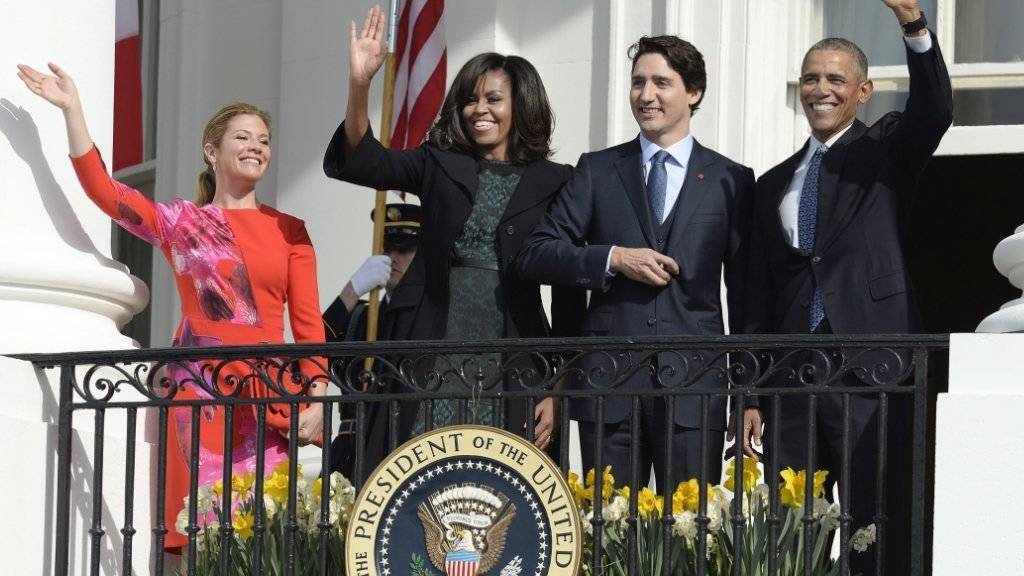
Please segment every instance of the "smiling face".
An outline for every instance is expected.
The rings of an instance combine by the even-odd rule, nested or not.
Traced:
[[[508,160],[508,139],[512,124],[512,85],[508,76],[503,70],[490,70],[483,74],[477,81],[475,89],[468,101],[462,108],[462,117],[466,134],[470,137],[478,153],[485,159],[504,161]]]
[[[858,107],[870,99],[873,89],[871,81],[864,78],[852,54],[842,50],[820,49],[811,51],[805,56],[800,79],[800,97],[803,109],[815,138],[821,142],[825,142],[832,136],[852,123],[856,115]]]
[[[265,174],[271,158],[270,134],[268,128],[262,119],[254,114],[238,114],[229,121],[223,137],[217,145],[207,142],[204,146],[204,151],[218,177],[252,183],[259,181]]]
[[[665,148],[689,135],[689,126],[691,115],[691,106],[700,101],[701,91],[697,90],[689,92],[681,75],[670,66],[666,58],[659,53],[646,53],[637,59],[632,72],[630,99],[633,115],[646,139]]]

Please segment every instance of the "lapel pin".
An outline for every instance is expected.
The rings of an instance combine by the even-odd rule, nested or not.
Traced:
[[[697,179],[699,180],[703,180],[704,178],[704,173],[701,172],[697,174]]]

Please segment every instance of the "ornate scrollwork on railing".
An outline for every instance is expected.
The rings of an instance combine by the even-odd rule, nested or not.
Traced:
[[[176,358],[128,364],[113,358],[106,362],[82,365],[71,383],[79,401],[98,403],[112,402],[123,389],[134,389],[151,401],[174,400],[184,388],[193,388],[200,398],[221,399],[247,396],[255,386],[288,401],[302,399],[314,386],[334,384],[328,393],[345,395],[384,390],[422,395],[439,393],[496,395],[504,391],[541,391],[567,387],[585,390],[611,390],[649,385],[670,390],[726,388],[752,393],[762,387],[894,386],[902,383],[913,373],[912,348],[864,343],[848,340],[812,345],[762,348],[709,343],[706,347],[672,346],[670,341],[647,347],[628,346],[625,342],[622,349],[573,346],[577,341],[562,342],[566,345],[538,350],[519,346],[503,351],[492,343],[484,347],[474,343],[456,344],[443,351],[389,353],[388,343],[380,343],[381,352],[366,353],[366,349],[299,355],[285,346],[272,348],[273,354],[264,356],[217,358],[214,348],[204,358]]]

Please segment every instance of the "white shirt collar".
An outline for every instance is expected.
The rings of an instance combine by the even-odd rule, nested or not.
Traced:
[[[827,151],[830,148],[853,126],[854,122],[851,122],[847,127],[841,130],[832,136],[825,142],[823,143],[816,139],[813,135],[809,137],[809,144],[806,156],[809,157],[820,147],[824,146]]]
[[[664,149],[679,166],[686,167],[690,158],[694,143],[694,139],[692,134],[688,134],[685,138]],[[655,154],[663,148],[647,139],[641,134],[639,137],[642,154],[642,163],[647,164]]]

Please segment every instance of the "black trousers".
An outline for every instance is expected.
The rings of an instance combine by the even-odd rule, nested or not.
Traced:
[[[666,429],[665,403],[654,398],[642,398],[639,427],[639,452],[636,456],[641,487],[647,485],[652,465],[659,493],[670,495],[679,482],[700,477],[701,466],[700,429],[683,427],[673,423],[671,431]],[[611,465],[617,486],[628,484],[632,476],[631,432],[632,422],[628,419],[602,425],[601,442],[603,466]],[[717,484],[721,475],[724,434],[719,430],[708,430],[705,438],[707,470],[706,482]],[[579,422],[582,461],[584,473],[594,468],[597,427],[594,422]],[[671,450],[671,467],[669,477],[665,476],[668,451]]]
[[[849,394],[849,488],[850,494],[849,511],[853,518],[850,532],[875,523],[885,544],[877,542],[865,552],[850,551],[850,574],[876,575],[877,552],[884,547],[885,557],[882,573],[895,576],[910,574],[910,545],[912,404],[910,395],[889,395],[886,422],[886,460],[879,466],[880,437],[879,432],[880,397],[857,374],[848,374],[842,379],[841,385],[865,388],[865,394]],[[772,414],[768,403],[765,438],[771,438],[772,420],[778,418],[780,446],[768,448],[778,451],[780,468],[806,469],[811,446],[808,432],[811,421],[815,424],[813,469],[828,471],[824,497],[832,501],[833,487],[842,480],[844,411],[843,394],[829,393],[815,396],[815,406],[812,412],[808,396],[783,395],[780,402],[781,414]],[[832,334],[827,318],[814,333]],[[803,358],[804,362],[814,366],[816,359]]]

